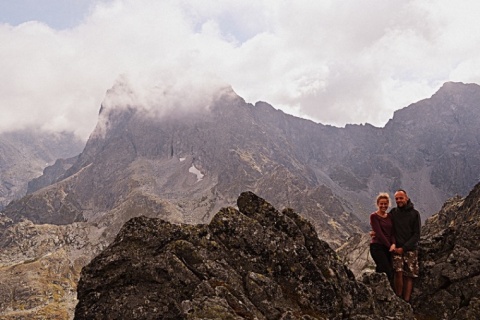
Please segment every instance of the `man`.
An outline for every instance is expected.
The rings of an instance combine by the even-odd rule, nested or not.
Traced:
[[[414,208],[413,204],[408,197],[406,191],[401,189],[396,191],[394,195],[397,206],[390,211],[396,240],[396,247],[393,252],[394,283],[395,293],[406,301],[410,302],[414,278],[418,277],[419,272],[418,261],[418,253],[417,249],[420,236],[421,220],[419,212]]]

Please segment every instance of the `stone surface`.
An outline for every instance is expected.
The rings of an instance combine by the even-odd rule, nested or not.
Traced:
[[[414,319],[411,308],[395,296],[383,275],[365,277],[364,282],[357,282],[350,271],[339,260],[337,256],[327,243],[319,239],[312,225],[289,208],[280,213],[267,202],[250,192],[245,192],[238,199],[238,210],[231,207],[225,208],[215,215],[208,225],[176,225],[162,220],[142,217],[134,218],[126,223],[112,244],[83,269],[78,288],[78,303],[75,313],[75,319],[308,319]]]
[[[27,220],[15,223],[0,213],[0,318],[5,320],[24,319],[71,319],[76,303],[76,289],[81,269],[94,255],[98,253],[101,246],[97,239],[97,245],[93,249],[90,243],[96,235],[85,225],[72,224],[68,226],[36,225]]]
[[[480,222],[480,184],[477,185],[466,198],[456,197],[447,202],[439,213],[428,219],[422,231],[419,256],[420,260],[420,278],[416,281],[412,304],[419,314],[426,315],[439,319],[480,319]]]
[[[340,247],[335,250],[343,263],[352,271],[356,278],[361,279],[364,273],[370,273],[375,271],[375,263],[372,258],[370,254],[370,246],[371,238],[368,232],[363,233],[357,233],[353,235]]]

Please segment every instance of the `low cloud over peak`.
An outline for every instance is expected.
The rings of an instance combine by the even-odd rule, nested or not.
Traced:
[[[0,110],[0,132],[21,127],[37,126],[54,131],[72,130],[85,139],[96,124],[98,111],[107,91],[121,74],[126,74],[137,98],[149,109],[161,97],[164,106],[174,106],[173,97],[181,95],[184,101],[199,99],[198,94],[216,83],[227,84],[248,102],[265,101],[282,110],[320,122],[340,126],[350,123],[371,123],[378,126],[384,125],[396,110],[431,95],[446,81],[480,82],[479,60],[480,22],[475,16],[480,4],[474,1],[455,3],[448,1],[392,1],[342,2],[320,1],[312,2],[248,1],[174,1],[90,0],[90,10],[84,12],[78,24],[69,28],[55,29],[39,20],[19,24],[0,22]]]
[[[131,80],[132,77],[125,74],[118,77],[112,88],[108,90],[102,104],[103,109],[107,110],[119,108],[135,108],[143,111],[147,113],[151,116],[161,117],[173,113],[181,113],[185,114],[203,111],[208,111],[214,98],[219,91],[229,88],[229,86],[213,75],[206,73],[200,73],[197,71],[191,70],[182,74],[176,74],[173,76],[168,72],[159,75],[156,81],[147,82],[139,78]]]
[[[222,95],[226,93],[231,94],[235,94],[229,86],[216,77],[207,73],[202,73],[198,71],[190,70],[180,74],[176,74],[175,77],[171,77],[169,72],[159,73],[157,81],[143,79],[125,74],[118,77],[112,87],[107,91],[102,104],[99,120],[97,125],[96,134],[104,134],[108,128],[109,118],[110,112],[123,109],[135,110],[142,113],[144,116],[161,119],[165,116],[176,116],[187,117],[190,115],[205,112],[209,112],[214,102]]]

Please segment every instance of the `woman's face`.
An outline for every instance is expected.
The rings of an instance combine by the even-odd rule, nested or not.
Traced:
[[[377,205],[378,209],[382,212],[386,212],[389,206],[389,201],[386,199],[382,198],[378,200]]]

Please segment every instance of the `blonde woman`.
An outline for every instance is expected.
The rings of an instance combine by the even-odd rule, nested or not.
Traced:
[[[393,275],[392,258],[391,254],[395,249],[395,239],[392,220],[390,215],[387,211],[390,204],[390,196],[386,193],[380,193],[376,199],[377,210],[370,215],[370,224],[374,233],[370,245],[370,253],[376,264],[376,272],[382,272],[386,274],[391,284],[393,281]]]

